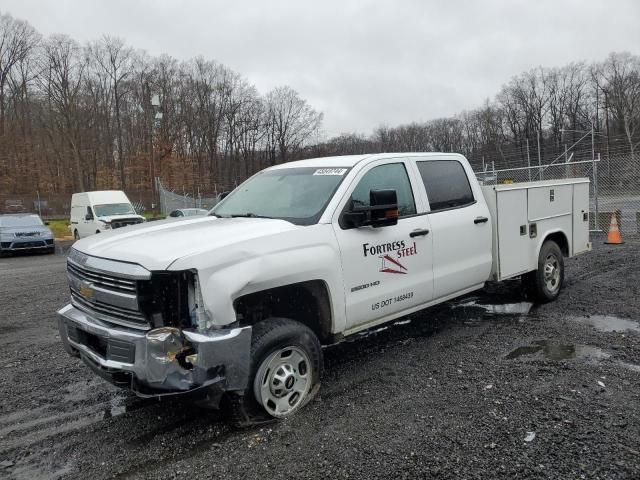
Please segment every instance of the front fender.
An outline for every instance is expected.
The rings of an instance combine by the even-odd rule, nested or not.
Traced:
[[[345,322],[344,288],[341,273],[340,256],[331,225],[314,225],[287,232],[258,238],[229,247],[226,252],[214,251],[183,258],[173,264],[170,270],[182,270],[194,268],[197,270],[203,298],[204,306],[216,325],[223,326],[235,322],[236,318],[233,302],[238,297],[268,289],[311,280],[323,280],[327,286],[331,305],[332,321],[332,332],[339,332],[344,328]]]

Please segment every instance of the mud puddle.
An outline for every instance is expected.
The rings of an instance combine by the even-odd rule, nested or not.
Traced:
[[[589,325],[598,330],[604,332],[620,332],[631,331],[640,332],[640,323],[634,320],[605,315],[594,315],[586,317],[569,317],[570,320]]]
[[[517,347],[505,356],[506,359],[515,359],[532,356],[556,361],[578,359],[603,360],[611,357],[611,355],[598,348],[586,345],[572,344],[555,344],[547,340],[533,341],[531,345]]]
[[[461,303],[453,304],[450,308],[457,309],[463,309],[466,311],[474,311],[482,316],[505,315],[525,315],[529,313],[533,307],[533,303],[529,302],[501,303],[489,303],[474,299]]]

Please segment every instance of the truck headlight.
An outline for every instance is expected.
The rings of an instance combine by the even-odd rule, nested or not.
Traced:
[[[101,225],[102,228],[106,230],[111,229],[111,225],[110,223],[102,222]]]

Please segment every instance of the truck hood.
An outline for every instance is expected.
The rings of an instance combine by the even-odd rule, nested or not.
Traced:
[[[239,243],[261,237],[294,230],[301,228],[283,220],[248,218],[221,218],[208,216],[200,217],[162,220],[130,226],[125,229],[117,229],[90,236],[75,243],[72,247],[88,255],[138,264],[150,270],[165,270],[175,261],[183,257],[206,252],[223,255],[227,247],[235,246]]]

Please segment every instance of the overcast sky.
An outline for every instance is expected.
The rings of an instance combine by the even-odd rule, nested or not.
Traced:
[[[263,93],[278,85],[288,84],[325,115],[324,130],[328,136],[355,131],[368,134],[379,124],[392,125],[447,116],[479,106],[514,75],[538,66],[559,66],[572,61],[602,60],[609,52],[626,50],[640,55],[640,0],[557,0],[397,1],[299,0],[284,1],[200,0],[0,0],[0,11],[27,20],[43,34],[66,33],[82,43],[106,34],[120,36],[132,46],[154,54],[167,53],[181,60],[200,55],[217,60],[244,75]]]

